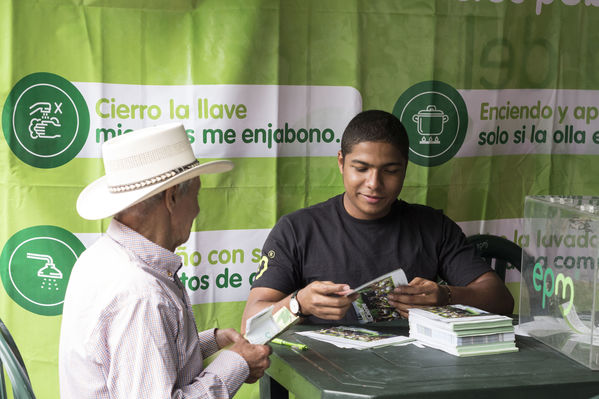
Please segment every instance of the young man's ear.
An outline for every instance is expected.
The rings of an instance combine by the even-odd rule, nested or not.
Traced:
[[[341,150],[339,150],[337,155],[338,159],[338,165],[340,173],[343,174],[344,158]]]

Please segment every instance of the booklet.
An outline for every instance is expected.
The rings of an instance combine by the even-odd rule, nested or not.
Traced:
[[[442,344],[457,346],[475,345],[479,345],[500,342],[515,341],[515,331],[513,326],[509,326],[496,328],[469,330],[456,332],[444,329],[432,328],[426,325],[423,325],[415,321],[410,321],[410,331],[429,338]]]
[[[246,321],[246,330],[245,337],[251,344],[265,344],[290,327],[299,321],[299,317],[293,315],[287,307],[283,307],[273,314],[272,311],[275,305],[271,305],[253,316]]]
[[[422,325],[454,331],[485,329],[489,329],[512,326],[512,319],[509,317],[490,313],[471,306],[461,305],[449,305],[447,306],[432,306],[420,308],[413,308],[409,309],[409,320],[412,322],[417,322]]]
[[[566,302],[561,304],[559,308],[564,320],[570,329],[577,334],[586,335],[590,335],[592,331],[590,327],[592,323],[590,322],[590,318],[588,318],[586,323],[582,321],[578,314],[574,305],[572,305],[570,311],[566,314],[565,309],[570,305]],[[597,336],[599,333],[596,329],[593,331],[593,335]]]
[[[414,341],[411,337],[382,333],[364,328],[356,327],[338,326],[312,331],[297,332],[295,333],[301,335],[332,344],[336,346],[344,348],[363,349],[408,343]]]
[[[420,342],[432,348],[438,349],[453,355],[461,357],[483,355],[507,353],[518,351],[518,347],[515,346],[515,341],[505,341],[483,344],[478,344],[459,346],[447,345],[431,339],[425,335],[415,334],[411,332],[409,336],[415,338]]]
[[[358,317],[358,321],[362,324],[372,322],[376,322],[396,319],[400,318],[400,314],[388,301],[387,294],[399,285],[407,285],[408,281],[404,271],[400,268],[389,273],[385,274],[358,287],[350,291],[345,295],[349,295],[355,292],[359,293],[358,297],[353,303],[354,308]]]
[[[474,307],[462,305],[451,305],[447,306],[433,306],[421,308],[410,308],[409,313],[410,337],[415,338],[426,345],[449,353],[458,356],[471,356],[489,354],[495,354],[518,351],[515,342],[515,336],[511,318],[490,313]]]

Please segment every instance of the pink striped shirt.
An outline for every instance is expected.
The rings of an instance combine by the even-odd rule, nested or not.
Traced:
[[[231,398],[249,375],[248,365],[240,355],[225,349],[204,369],[203,360],[218,350],[213,328],[198,334],[188,295],[176,274],[181,265],[180,257],[150,241],[113,219],[106,234],[84,252],[75,265],[71,274],[64,303],[59,352],[59,370],[61,398]]]

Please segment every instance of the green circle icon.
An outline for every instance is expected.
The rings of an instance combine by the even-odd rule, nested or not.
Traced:
[[[52,168],[60,166],[68,162],[76,156],[85,144],[89,131],[90,119],[88,107],[83,97],[76,87],[67,80],[57,75],[49,73],[35,73],[22,78],[13,88],[8,96],[3,108],[2,123],[5,138],[14,154],[25,163],[38,168]]]
[[[61,314],[66,290],[71,271],[76,261],[85,248],[81,241],[70,232],[57,226],[34,226],[20,231],[13,235],[6,243],[0,256],[0,276],[5,289],[9,296],[23,308],[37,314],[51,316]]]
[[[426,166],[438,166],[450,160],[459,150],[465,138],[468,124],[468,113],[464,100],[456,89],[446,83],[438,81],[424,81],[416,84],[407,89],[399,98],[394,106],[393,113],[403,124],[407,130],[410,142],[409,160],[419,165]]]

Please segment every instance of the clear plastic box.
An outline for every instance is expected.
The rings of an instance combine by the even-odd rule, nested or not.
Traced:
[[[599,258],[599,197],[577,196],[530,196],[525,198],[524,221],[524,234],[528,243],[523,252],[521,279],[519,328],[524,332],[593,370],[599,370],[599,329],[597,273]]]

